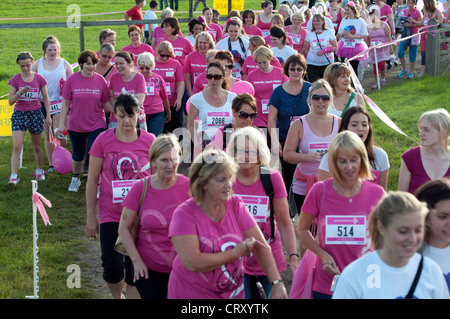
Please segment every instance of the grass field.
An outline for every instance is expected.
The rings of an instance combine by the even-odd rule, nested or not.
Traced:
[[[46,181],[40,182],[38,191],[52,202],[53,206],[47,209],[52,226],[44,226],[38,215],[39,249],[39,297],[45,299],[57,299],[94,298],[92,287],[84,275],[88,265],[82,262],[80,257],[87,252],[83,242],[87,235],[84,229],[85,213],[85,180],[82,181],[82,186],[79,193],[69,193],[67,189],[70,179],[69,175],[54,174],[48,177]],[[0,299],[20,299],[33,293],[32,265],[32,224],[31,181],[35,166],[34,155],[28,133],[24,145],[23,167],[19,172],[22,182],[16,187],[6,184],[10,171],[10,159],[12,148],[11,137],[0,138],[0,192],[2,196],[0,202],[0,232],[2,236],[0,243]],[[418,141],[417,121],[421,113],[439,107],[449,108],[447,99],[450,94],[449,77],[431,78],[427,76],[421,79],[415,79],[395,84],[390,84],[381,90],[367,93],[401,129],[414,140]],[[8,93],[7,80],[20,71],[13,61],[18,52],[25,50],[31,51],[37,59],[41,56],[40,44],[47,35],[54,34],[64,41],[62,56],[74,63],[79,52],[78,39],[78,31],[70,29],[18,29],[4,31],[0,29],[3,47],[0,59],[0,96]],[[376,144],[381,147],[388,153],[391,166],[388,189],[396,189],[401,158],[401,154],[409,148],[415,146],[414,142],[389,128],[373,115]],[[7,0],[2,2],[2,18],[57,16],[66,15],[67,2],[52,0],[39,2],[39,6],[33,5],[28,1],[15,1]],[[132,6],[133,1],[121,1],[115,0],[107,2],[85,0],[72,2],[80,5],[83,14],[126,10]],[[74,263],[81,267],[82,279],[81,288],[68,288],[66,281],[69,275],[66,268]],[[12,21],[2,20],[0,23],[63,22],[64,18]],[[122,14],[103,16],[87,16],[82,19],[122,19]],[[259,9],[260,0],[246,1],[245,8]],[[92,33],[92,40],[87,41],[97,50],[98,31]],[[128,38],[119,32],[118,40],[119,46],[128,44]],[[187,1],[180,0],[180,11],[187,11]],[[186,15],[176,14],[177,17],[188,17]]]

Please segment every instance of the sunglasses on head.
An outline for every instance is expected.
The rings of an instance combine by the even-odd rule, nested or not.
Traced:
[[[314,94],[311,96],[311,100],[318,101],[321,99],[324,101],[328,101],[330,100],[330,96],[328,95],[322,95]]]
[[[159,55],[163,58],[170,58],[171,56],[172,55],[165,54],[161,54]]]
[[[250,113],[250,114],[246,112],[242,111],[239,111],[239,118],[245,120],[249,118],[249,116],[251,120],[254,120],[256,118],[257,114],[258,113]]]
[[[221,80],[223,77],[223,75],[221,74],[206,74],[206,79],[210,80],[212,79],[217,80]]]

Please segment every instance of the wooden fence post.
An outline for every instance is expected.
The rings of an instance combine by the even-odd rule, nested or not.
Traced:
[[[426,41],[426,73],[431,76],[435,76],[439,75],[440,61],[440,37],[438,32],[431,33],[431,31],[439,29],[439,26],[434,26],[436,27],[431,27],[427,28]],[[438,25],[440,22],[433,18],[427,22],[429,26]]]

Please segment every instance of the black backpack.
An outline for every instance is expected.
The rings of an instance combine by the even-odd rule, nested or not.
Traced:
[[[262,166],[260,168],[260,175],[263,186],[266,194],[269,198],[270,206],[270,219],[271,231],[271,235],[270,239],[273,241],[275,238],[275,222],[273,204],[273,200],[274,192],[273,185],[271,179],[270,168],[269,168]]]

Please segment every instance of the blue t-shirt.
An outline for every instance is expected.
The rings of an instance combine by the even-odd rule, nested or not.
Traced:
[[[273,92],[270,98],[269,104],[275,107],[278,111],[278,115],[277,119],[276,126],[279,130],[279,136],[285,138],[286,138],[293,117],[297,118],[306,114],[309,113],[309,107],[307,101],[308,96],[311,85],[308,81],[303,81],[303,86],[301,92],[297,95],[292,95],[288,93],[283,89],[282,85],[278,86]]]

